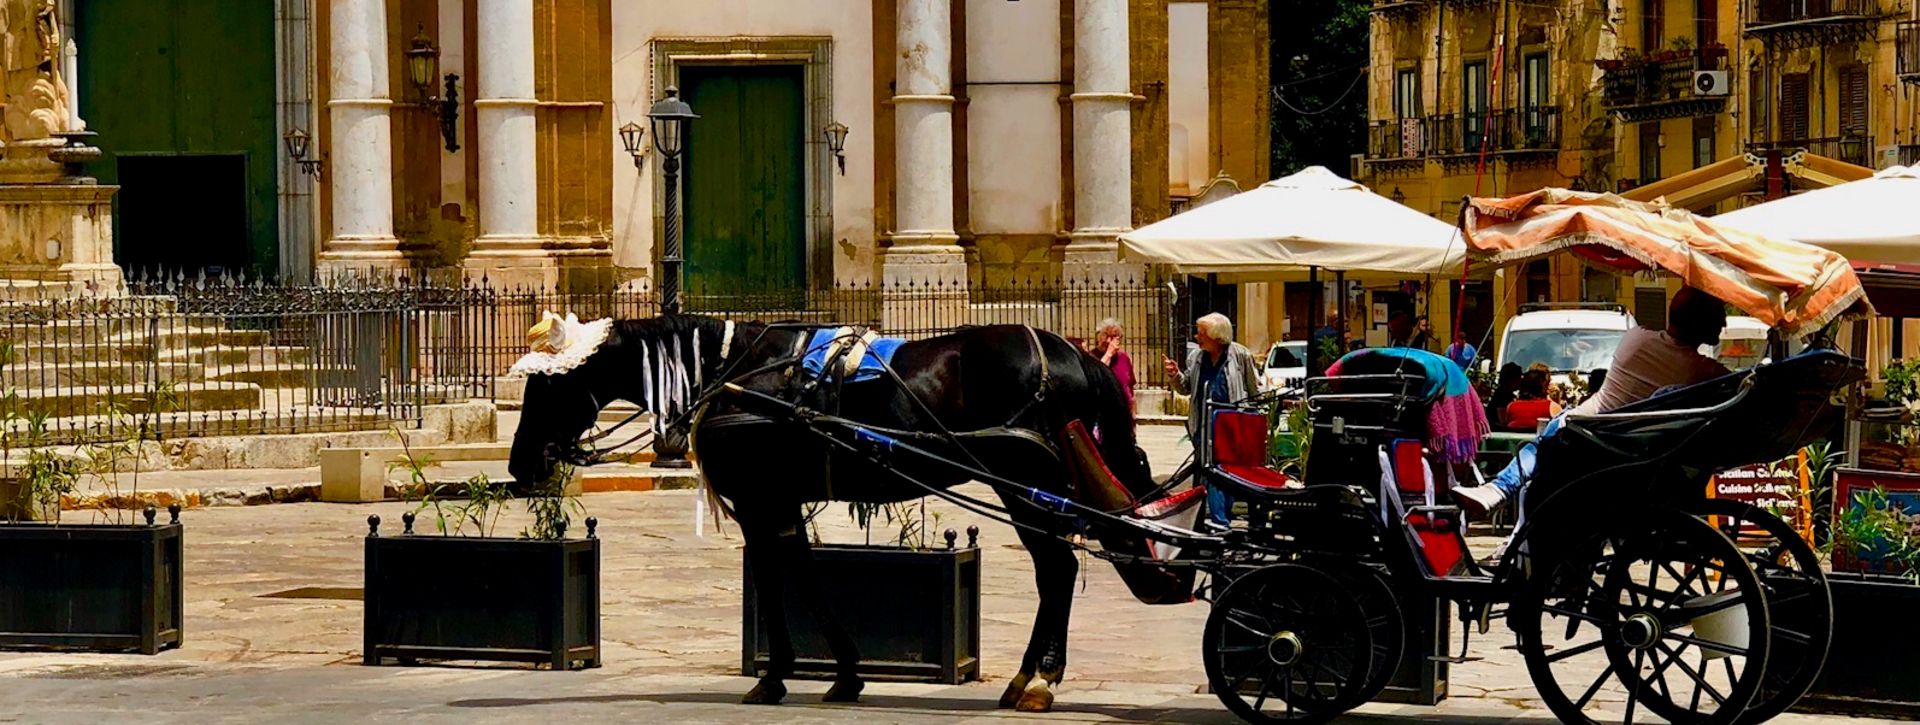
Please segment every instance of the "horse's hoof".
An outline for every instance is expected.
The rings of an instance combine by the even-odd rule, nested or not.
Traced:
[[[743,697],[742,703],[753,705],[779,705],[787,694],[787,688],[781,682],[769,680],[762,680]]]
[[[864,688],[864,681],[856,676],[837,680],[823,696],[822,701],[830,703],[857,703]]]
[[[1052,708],[1054,697],[1050,690],[1037,688],[1023,693],[1019,698],[1015,708],[1019,712],[1041,713],[1050,712]]]
[[[1014,709],[1019,702],[1032,676],[1023,672],[1012,678],[999,700],[998,709]]]

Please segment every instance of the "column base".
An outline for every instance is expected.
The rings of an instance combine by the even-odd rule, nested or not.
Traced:
[[[956,245],[957,234],[944,237],[950,241],[943,244],[924,243],[902,244],[902,237],[895,236],[896,245],[885,250],[881,262],[883,282],[886,286],[905,285],[950,285],[965,288],[968,277],[968,267],[964,250]],[[919,237],[914,240],[918,242],[930,237]]]
[[[475,247],[461,264],[463,272],[470,281],[483,281],[492,286],[527,287],[558,291],[578,291],[603,289],[614,285],[615,279],[611,250],[591,238],[508,237],[483,237],[476,240]]]
[[[1118,235],[1121,231],[1093,230],[1078,230],[1069,235],[1069,242],[1062,251],[1062,283],[1067,286],[1084,285],[1138,285],[1145,279],[1145,265],[1137,262],[1121,262],[1119,256]]]
[[[386,279],[411,272],[419,266],[419,260],[400,247],[401,241],[394,237],[339,237],[328,240],[315,265],[315,279],[323,285],[348,281]]]
[[[882,331],[889,335],[924,338],[966,322],[969,299],[968,268],[964,251],[955,245],[943,246],[920,245],[889,248],[882,260]]]

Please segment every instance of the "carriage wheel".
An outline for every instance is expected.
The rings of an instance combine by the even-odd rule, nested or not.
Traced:
[[[1769,651],[1760,692],[1738,722],[1744,724],[1760,723],[1785,712],[1809,690],[1824,665],[1832,635],[1833,609],[1826,575],[1810,545],[1791,526],[1766,510],[1748,503],[1724,499],[1708,499],[1692,507],[1696,515],[1716,517],[1721,531],[1731,536],[1748,527],[1764,530],[1764,536],[1740,542],[1766,593],[1771,625]]]
[[[1400,607],[1385,573],[1371,566],[1349,562],[1328,562],[1321,565],[1346,584],[1358,600],[1365,623],[1372,640],[1372,663],[1366,683],[1350,706],[1356,706],[1371,701],[1386,687],[1399,667],[1406,648],[1405,621]]]
[[[1692,725],[1732,725],[1744,715],[1763,681],[1769,647],[1767,602],[1757,573],[1731,541],[1700,519],[1676,512],[1651,517],[1640,531],[1597,536],[1563,561],[1537,565],[1532,589],[1516,598],[1509,615],[1536,688],[1554,714],[1565,723],[1630,722],[1651,715]]]
[[[1370,676],[1373,642],[1358,599],[1337,578],[1316,569],[1294,564],[1277,564],[1252,571],[1234,580],[1214,603],[1203,637],[1203,655],[1210,688],[1228,709],[1249,723],[1326,722],[1357,705]]]

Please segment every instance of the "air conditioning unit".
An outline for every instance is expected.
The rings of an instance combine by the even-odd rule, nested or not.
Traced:
[[[1695,95],[1702,97],[1714,97],[1729,96],[1730,90],[1729,71],[1717,70],[1715,71],[1694,71],[1693,76],[1693,86]]]

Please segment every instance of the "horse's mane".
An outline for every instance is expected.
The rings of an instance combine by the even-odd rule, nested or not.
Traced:
[[[655,414],[656,431],[666,419],[682,415],[701,394],[708,383],[708,368],[717,363],[718,347],[725,332],[725,320],[703,315],[670,314],[651,318],[623,319],[615,322],[606,348],[624,357],[615,368],[615,374],[636,377],[637,400],[630,401]]]

